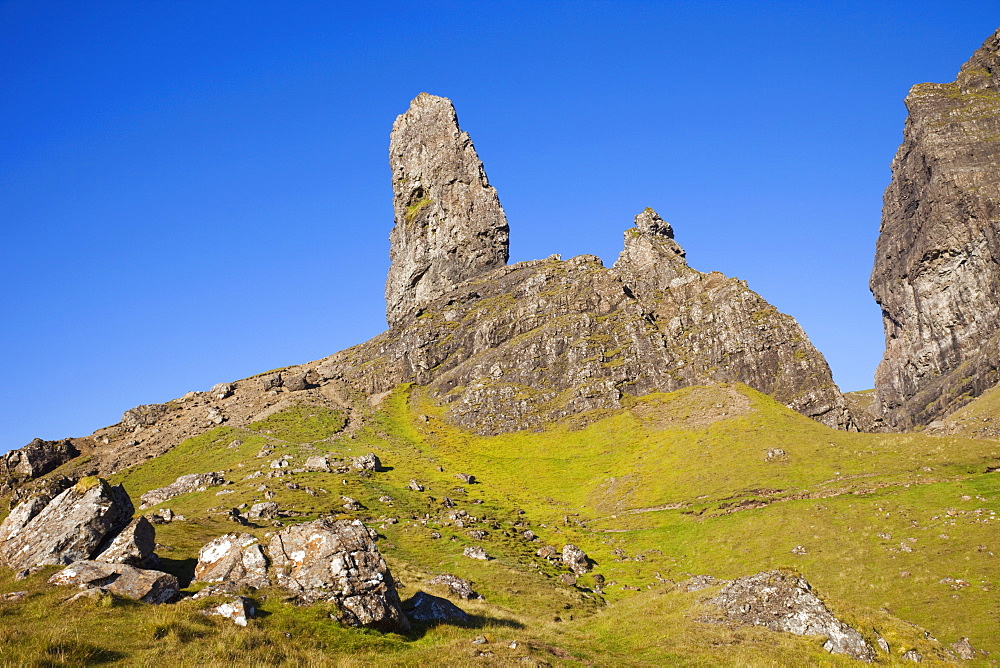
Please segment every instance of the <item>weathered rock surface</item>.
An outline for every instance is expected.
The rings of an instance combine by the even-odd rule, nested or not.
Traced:
[[[64,463],[78,456],[80,452],[73,440],[44,441],[36,438],[28,445],[0,456],[0,495],[6,494],[19,485],[48,473]]]
[[[247,626],[248,620],[253,618],[256,614],[256,610],[255,606],[251,600],[245,597],[236,597],[233,601],[221,604],[204,610],[204,614],[211,616],[220,616],[229,619],[239,626]]]
[[[409,628],[393,579],[367,528],[359,520],[319,520],[286,528],[273,536],[268,547],[278,586],[298,594],[306,602],[333,602],[341,609],[343,622],[353,626],[365,626],[384,631],[402,632]]]
[[[95,561],[81,560],[73,563],[50,578],[48,582],[55,585],[74,585],[84,588],[99,588],[123,596],[154,604],[167,603],[176,598],[179,588],[177,579],[172,575],[158,571],[145,570],[122,564],[114,564]]]
[[[418,591],[414,596],[403,602],[402,607],[407,616],[413,621],[426,622],[465,622],[469,620],[469,615],[458,607],[446,599]]]
[[[140,509],[145,509],[181,495],[197,491],[203,491],[213,486],[224,485],[226,481],[222,472],[208,472],[210,473],[182,475],[169,485],[162,488],[151,490],[143,494],[140,499]]]
[[[366,454],[352,459],[352,467],[357,470],[362,471],[382,471],[382,464],[378,456],[372,452]]]
[[[568,544],[563,547],[561,554],[563,564],[577,575],[582,575],[589,571],[590,567],[587,555],[583,550],[573,544]]]
[[[738,381],[770,395],[794,409],[833,427],[851,428],[853,424],[844,399],[834,383],[828,365],[793,319],[780,313],[741,281],[717,273],[703,274],[689,268],[655,212],[645,211],[636,218],[637,227],[626,232],[626,250],[614,268],[608,270],[595,256],[525,262],[502,267],[459,286],[423,307],[423,315],[403,317],[392,331],[326,359],[316,367],[322,377],[347,381],[372,396],[407,381],[427,386],[432,396],[449,405],[447,417],[458,425],[487,435],[529,428],[595,408],[618,408],[623,395],[675,390],[692,385]]]
[[[0,563],[14,570],[52,564],[69,564],[76,561],[91,559],[107,539],[115,535],[129,522],[134,509],[132,503],[122,486],[113,487],[102,479],[86,478],[64,491],[40,508],[36,497],[25,502],[30,510],[24,512],[19,505],[0,526],[0,534],[7,537],[0,545]]]
[[[951,412],[998,383],[1000,362],[1000,242],[1000,108],[1000,31],[993,34],[961,69],[953,84],[916,84],[905,99],[909,111],[903,141],[892,164],[893,179],[884,194],[883,213],[870,287],[882,310],[887,348],[875,379],[878,400],[887,423],[898,429],[927,424]]]
[[[764,626],[772,630],[792,633],[796,635],[819,635],[828,639],[824,646],[829,652],[844,654],[861,661],[872,662],[875,657],[875,651],[858,632],[834,617],[819,598],[813,593],[808,583],[800,576],[776,570],[736,579],[723,588],[719,594],[707,602],[722,609],[728,621],[744,625]]]
[[[155,529],[148,519],[140,516],[128,524],[110,543],[106,548],[99,548],[99,554],[94,559],[95,561],[124,564],[140,568],[147,564],[155,549]]]
[[[235,588],[246,586],[257,588],[265,587],[270,585],[267,571],[268,561],[261,546],[253,535],[246,533],[231,533],[212,540],[201,548],[194,574],[195,581],[214,583],[229,583]]]
[[[455,575],[447,574],[443,574],[434,577],[427,582],[447,587],[452,594],[458,596],[463,599],[479,599],[483,598],[480,594],[474,591],[472,587],[472,583]]]
[[[508,224],[495,190],[490,184],[468,134],[459,129],[456,113],[450,100],[421,92],[412,102],[408,111],[397,118],[393,126],[389,152],[393,178],[395,224],[391,234],[391,265],[386,286],[387,318],[393,328],[402,318],[461,283],[505,264],[508,258]]]
[[[251,520],[268,520],[275,519],[278,515],[279,506],[276,502],[270,501],[255,504],[251,506],[247,513],[247,518]]]

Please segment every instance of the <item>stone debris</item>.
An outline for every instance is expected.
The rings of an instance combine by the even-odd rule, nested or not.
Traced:
[[[447,587],[452,594],[466,600],[473,599],[482,599],[483,597],[472,589],[472,583],[454,575],[448,574],[441,574],[429,580],[429,584],[439,585]]]
[[[372,452],[367,453],[367,454],[354,458],[351,465],[355,470],[362,471],[372,471],[376,472],[382,470],[382,465],[380,460],[376,454]]]
[[[229,619],[239,626],[247,626],[248,620],[254,618],[256,611],[255,606],[251,600],[245,597],[240,596],[229,602],[203,610],[203,614],[210,616],[220,616]]]
[[[736,579],[725,586],[718,595],[706,602],[722,609],[726,620],[743,625],[755,625],[799,635],[819,635],[828,638],[823,648],[832,653],[844,654],[856,660],[871,662],[875,659],[875,651],[858,632],[834,617],[801,575],[775,570]]]
[[[696,575],[683,582],[679,583],[679,587],[686,591],[691,592],[698,591],[726,582],[709,575]]]
[[[464,548],[463,555],[469,558],[479,560],[489,560],[492,558],[481,546],[469,546]]]
[[[179,588],[177,579],[172,575],[158,571],[140,569],[123,564],[115,564],[85,560],[81,560],[71,564],[48,579],[49,584],[70,586],[74,585],[83,588],[92,588],[97,587],[122,596],[154,604],[168,603],[176,598]]]
[[[920,652],[911,649],[902,654],[901,660],[908,661],[916,663],[922,662],[923,656]]]
[[[475,476],[473,475],[462,473],[458,473],[455,477],[461,480],[467,484],[475,484],[477,481]]]
[[[574,574],[579,575],[587,573],[590,569],[589,561],[585,552],[576,546],[571,544],[566,544],[561,553],[563,564],[571,570]]]
[[[951,645],[952,648],[958,656],[960,658],[964,660],[971,660],[976,658],[976,651],[967,637],[963,637]]]
[[[362,504],[357,500],[351,497],[346,496],[342,496],[341,499],[343,503],[342,507],[346,510],[350,512],[354,512],[362,510],[363,508]]]
[[[569,586],[575,586],[577,583],[577,577],[571,573],[562,573],[560,576],[560,580],[562,584]]]
[[[360,521],[320,519],[284,529],[272,537],[268,548],[278,586],[297,594],[303,600],[309,603],[321,601],[334,603],[340,608],[343,622],[348,625],[370,627],[384,631],[403,632],[409,629],[393,579],[367,528]]]
[[[0,533],[7,537],[0,545],[0,562],[12,570],[20,570],[40,565],[65,564],[90,559],[97,554],[102,545],[128,524],[134,509],[132,503],[123,487],[110,485],[101,478],[84,478],[75,485],[65,490],[39,509],[35,499],[26,500],[35,514],[22,512],[19,505],[0,526]]]
[[[786,458],[786,453],[783,449],[779,448],[771,448],[766,451],[765,460],[768,461],[774,461],[780,459]]]
[[[270,462],[270,469],[284,469],[289,467],[289,463],[290,457],[287,455],[283,455],[277,459]]]
[[[240,586],[259,588],[269,586],[270,582],[267,571],[268,562],[261,546],[253,535],[246,533],[230,533],[214,539],[201,548],[194,574],[195,581],[214,583],[230,583]]]
[[[93,560],[101,562],[125,564],[139,568],[148,567],[154,558],[155,538],[155,529],[148,519],[140,516],[128,524]]]
[[[19,591],[15,592],[0,594],[0,601],[13,602],[20,601],[28,595],[29,591]]]
[[[217,400],[222,400],[232,395],[235,386],[231,383],[222,382],[215,385],[209,391],[210,396]]]
[[[413,621],[434,623],[435,622],[469,622],[469,615],[458,607],[446,599],[431,595],[419,590],[415,595],[402,603],[402,607],[407,616]]]
[[[141,405],[125,411],[120,421],[120,425],[127,430],[135,430],[140,428],[154,425],[162,416],[169,412],[170,408],[167,404],[149,404],[147,405]]]
[[[409,483],[408,487],[411,491],[420,492],[424,492],[424,486],[420,484],[415,480],[411,479]]]
[[[224,485],[226,481],[221,471],[198,474],[191,474],[179,476],[173,483],[164,487],[148,491],[140,497],[140,510],[154,506],[183,494],[206,490],[210,487]]]
[[[71,439],[48,441],[36,438],[28,445],[0,456],[0,495],[3,495],[26,482],[37,478],[55,469],[62,464],[78,456],[80,452]]]

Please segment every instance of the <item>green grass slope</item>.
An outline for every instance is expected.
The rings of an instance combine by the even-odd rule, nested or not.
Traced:
[[[225,519],[230,508],[273,498],[286,513],[284,525],[329,514],[361,518],[374,527],[404,599],[420,589],[447,596],[426,581],[443,572],[472,580],[485,601],[454,601],[473,615],[471,624],[419,627],[406,637],[338,627],[323,609],[296,606],[279,591],[252,592],[264,614],[245,630],[199,614],[214,598],[156,607],[111,598],[59,607],[72,592],[44,585],[44,573],[19,583],[0,573],[0,592],[30,590],[22,602],[0,602],[0,658],[9,664],[74,665],[85,663],[161,664],[444,665],[846,665],[851,661],[824,652],[821,639],[706,623],[712,609],[704,603],[719,587],[691,593],[675,585],[696,573],[732,578],[781,567],[800,571],[836,614],[873,643],[881,635],[890,645],[878,662],[898,664],[904,651],[916,649],[928,660],[950,661],[946,647],[963,636],[988,653],[977,660],[987,665],[1000,653],[998,622],[1000,475],[987,471],[1000,465],[1000,442],[919,434],[851,434],[828,429],[741,385],[697,387],[634,399],[624,409],[577,416],[540,430],[484,438],[458,429],[443,421],[443,411],[415,387],[400,387],[347,432],[343,414],[312,406],[299,406],[244,428],[217,427],[115,477],[137,501],[142,492],[168,484],[181,474],[223,470],[231,484],[175,498],[162,504],[187,519],[157,526],[158,553],[184,583],[190,579],[198,549],[213,537],[242,528]],[[573,586],[559,578],[566,570],[535,555],[540,546],[580,545],[596,564]],[[373,473],[303,472],[304,459],[321,452],[342,461],[368,452],[378,454],[387,470]],[[468,545],[482,545],[494,559],[483,562],[462,555]],[[364,510],[344,512],[342,496],[359,500]],[[277,528],[267,525],[248,529],[262,538]],[[60,609],[60,626],[45,621],[53,609]],[[270,467],[281,456],[289,458],[286,470]],[[458,479],[459,472],[477,476],[473,485]],[[423,493],[407,489],[411,479],[425,486]],[[484,645],[470,643],[479,634],[490,640]]]

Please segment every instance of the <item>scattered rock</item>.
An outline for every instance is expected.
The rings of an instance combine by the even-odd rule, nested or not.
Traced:
[[[466,533],[473,539],[478,540],[483,540],[487,538],[488,532],[481,530],[471,530]]]
[[[317,455],[308,458],[305,462],[304,467],[309,470],[327,472],[331,471],[331,464],[328,455]]]
[[[470,642],[473,644],[488,644],[489,642],[486,637],[482,635],[478,635]]]
[[[490,560],[491,558],[483,548],[479,546],[469,546],[463,549],[463,553],[466,557],[479,560]]]
[[[253,504],[247,512],[247,518],[251,520],[270,520],[275,519],[278,515],[278,503],[271,501]]]
[[[807,550],[803,545],[799,545],[791,549],[791,553],[798,555],[803,555],[807,554]]]
[[[308,384],[306,379],[307,373],[303,371],[299,372],[288,372],[282,373],[282,385],[286,391],[300,391],[308,388]]]
[[[587,556],[583,550],[571,544],[566,544],[562,551],[562,560],[564,565],[572,570],[574,574],[581,575],[589,571],[590,567]]]
[[[536,551],[536,555],[544,559],[550,560],[556,558],[559,554],[558,550],[553,546],[549,545],[545,545],[540,548]]]
[[[258,380],[258,385],[261,392],[266,392],[278,389],[282,386],[282,375],[279,373],[271,373],[260,376]]]
[[[105,549],[101,550],[94,560],[100,562],[124,564],[140,568],[148,566],[156,545],[155,538],[155,527],[144,517],[138,517],[125,527],[110,543]]]
[[[923,656],[921,653],[916,650],[909,650],[902,654],[902,660],[907,661],[918,663],[922,662]]]
[[[234,387],[232,383],[218,383],[211,388],[209,392],[210,396],[217,400],[221,400],[226,398],[232,394]]]
[[[342,496],[341,498],[343,502],[343,508],[350,512],[355,512],[363,509],[362,504],[357,500],[347,496]]]
[[[195,581],[214,583],[224,582],[257,588],[270,586],[267,570],[268,563],[261,546],[253,535],[246,533],[230,533],[214,539],[201,548],[194,574]]]
[[[337,604],[342,613],[342,621],[348,625],[373,627],[379,630],[400,632],[408,630],[409,624],[403,612],[393,579],[367,528],[358,520],[320,520],[285,528],[271,538],[269,549],[278,585],[297,594],[306,602],[324,601]]]
[[[415,480],[411,479],[409,483],[408,487],[411,491],[420,492],[424,492],[424,486],[418,483]]]
[[[128,430],[154,425],[158,420],[171,409],[167,404],[149,404],[147,405],[141,405],[126,411],[123,415],[120,422],[121,426]]]
[[[403,610],[411,620],[422,622],[467,622],[469,618],[468,614],[446,599],[431,595],[419,590],[415,595],[402,603]]]
[[[472,583],[468,581],[451,574],[443,574],[435,577],[428,581],[431,584],[446,586],[452,594],[464,599],[482,599],[483,597],[472,589]]]
[[[19,591],[15,592],[0,594],[0,601],[13,602],[20,601],[28,595],[29,591]]]
[[[0,495],[4,495],[16,487],[50,472],[62,464],[78,456],[80,452],[71,439],[66,439],[55,441],[45,441],[37,438],[27,445],[0,456]]]
[[[145,509],[181,495],[198,491],[204,491],[210,487],[224,485],[226,481],[222,472],[212,472],[208,473],[182,475],[171,484],[164,487],[148,491],[140,497],[140,509]]]
[[[352,466],[355,470],[364,471],[382,471],[382,466],[381,461],[375,453],[369,452],[368,454],[357,457],[352,460]]]
[[[211,616],[220,616],[229,619],[239,626],[247,626],[248,620],[254,618],[256,610],[252,601],[245,597],[236,597],[233,601],[209,608],[205,609],[202,613]]]
[[[577,583],[577,577],[571,573],[564,573],[560,575],[560,581],[564,584],[568,586],[575,586]]]
[[[475,476],[473,475],[462,473],[458,473],[455,477],[468,484],[475,484],[477,481]]]
[[[729,621],[744,625],[764,626],[774,631],[790,632],[796,635],[819,635],[829,638],[823,647],[829,652],[844,654],[861,661],[872,662],[876,656],[874,650],[858,632],[834,617],[801,576],[776,570],[736,579],[728,584],[718,595],[706,602],[721,608]]]
[[[976,651],[967,637],[963,637],[951,645],[956,654],[963,660],[970,660],[976,658]]]
[[[766,461],[772,461],[786,457],[786,453],[783,449],[779,448],[772,448],[767,450],[765,458]]]
[[[681,583],[678,586],[686,591],[691,592],[703,590],[724,582],[709,575],[696,575]]]
[[[75,585],[84,588],[98,587],[119,595],[149,603],[158,604],[170,602],[177,596],[179,587],[177,579],[172,575],[158,571],[140,569],[123,564],[114,564],[94,561],[82,560],[73,563],[63,570],[49,578],[48,583],[56,585]]]
[[[101,478],[84,478],[52,499],[26,521],[22,522],[28,513],[19,512],[20,506],[0,526],[0,533],[8,537],[0,545],[0,562],[13,570],[17,570],[51,564],[66,564],[92,558],[106,540],[116,535],[129,521],[135,508],[122,486],[111,486]],[[34,500],[30,499],[26,502],[35,508]]]

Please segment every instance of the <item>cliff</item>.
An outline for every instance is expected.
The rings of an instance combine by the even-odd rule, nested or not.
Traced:
[[[996,384],[1000,341],[1000,275],[998,235],[1000,224],[1000,31],[994,33],[961,69],[954,83],[913,86],[906,99],[908,114],[903,141],[892,164],[892,180],[885,192],[882,220],[870,288],[882,309],[886,340],[886,353],[876,372],[877,399],[888,425],[901,429],[926,424],[949,413]]]

